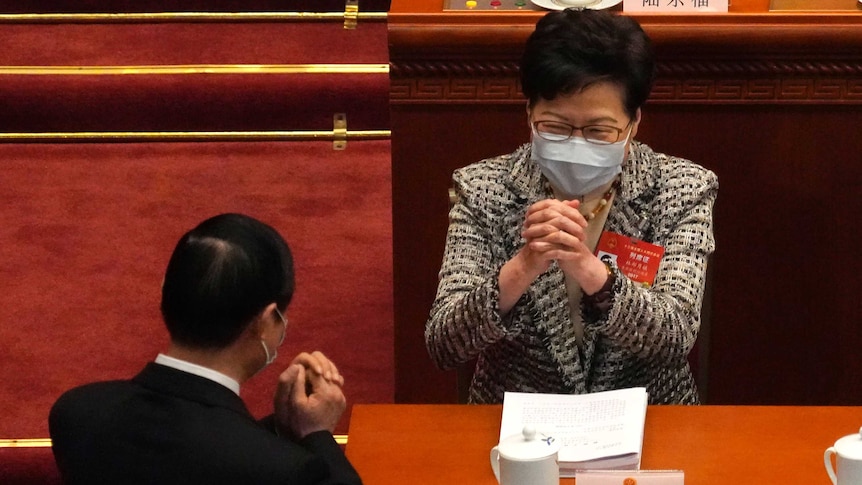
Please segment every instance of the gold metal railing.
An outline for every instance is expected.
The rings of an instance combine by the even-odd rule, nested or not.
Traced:
[[[342,21],[347,22],[351,20],[366,21],[377,21],[386,20],[389,15],[385,12],[362,12],[349,9],[344,12],[171,12],[145,13],[54,13],[32,14],[0,14],[0,23],[163,23],[172,22],[176,23],[189,22],[286,22],[309,21]]]
[[[32,132],[0,133],[0,142],[81,142],[156,141],[307,141],[322,140],[326,141],[342,139],[347,140],[372,140],[387,139],[391,137],[391,130],[359,130],[351,131],[339,129],[314,131],[154,131],[140,132],[134,131],[112,132]]]
[[[0,448],[36,448],[49,447],[51,446],[51,442],[50,438],[30,438],[26,439],[0,439]],[[339,445],[346,445],[348,441],[348,435],[344,434],[338,434],[333,436]]]
[[[389,64],[238,64],[234,65],[226,64],[196,64],[194,65],[147,65],[75,66],[0,66],[0,75],[156,75],[199,74],[389,74]]]

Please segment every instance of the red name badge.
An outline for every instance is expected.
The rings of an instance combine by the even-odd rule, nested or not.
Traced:
[[[655,279],[664,251],[663,247],[652,244],[612,232],[604,231],[601,236],[596,249],[596,255],[601,260],[608,263],[612,261],[623,274],[633,281],[641,283],[645,286],[651,286]]]

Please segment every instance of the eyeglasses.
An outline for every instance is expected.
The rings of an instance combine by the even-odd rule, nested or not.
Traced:
[[[287,318],[276,308],[275,309],[275,310],[277,314],[282,321],[284,325],[285,329],[285,331],[287,330],[288,322]]]
[[[536,133],[545,140],[558,142],[567,140],[571,138],[576,130],[581,131],[583,138],[588,142],[601,145],[611,144],[619,141],[623,132],[631,123],[631,121],[623,128],[605,125],[589,125],[581,127],[574,126],[566,123],[555,121],[534,121],[532,125]]]

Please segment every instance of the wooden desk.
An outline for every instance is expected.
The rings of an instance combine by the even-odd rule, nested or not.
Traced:
[[[658,151],[692,160],[718,173],[720,188],[715,210],[716,253],[710,261],[711,292],[705,301],[707,319],[699,337],[698,378],[709,404],[862,405],[862,367],[857,365],[862,332],[858,332],[860,264],[851,228],[862,212],[859,183],[862,178],[862,12],[769,12],[769,0],[733,0],[729,14],[635,16],[656,46],[658,77],[636,137]],[[490,156],[508,153],[529,139],[524,100],[518,81],[518,65],[524,42],[543,12],[532,11],[463,12],[443,10],[443,0],[393,0],[389,16],[392,152],[396,403],[455,403],[455,373],[438,371],[426,354],[423,330],[434,298],[447,228],[448,190],[453,170]],[[823,0],[806,0],[813,8]]]
[[[823,451],[839,438],[858,430],[862,420],[862,407],[691,406],[650,406],[647,413],[642,469],[683,469],[688,485],[826,485],[830,483],[823,465]],[[489,463],[489,449],[498,442],[499,424],[502,407],[498,405],[475,406],[461,405],[354,405],[352,413],[347,454],[367,485],[496,485]],[[574,479],[563,479],[561,483],[572,484]]]

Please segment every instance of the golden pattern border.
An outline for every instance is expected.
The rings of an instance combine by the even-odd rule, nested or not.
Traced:
[[[659,79],[655,84],[648,102],[658,104],[700,104],[704,103],[745,104],[845,104],[862,105],[862,77],[816,78],[782,77],[765,79]],[[390,104],[519,104],[525,102],[517,78],[489,78],[391,78],[390,93]]]
[[[749,58],[704,60],[700,59],[682,60],[662,60],[657,62],[656,71],[659,77],[692,77],[717,76],[732,78],[740,76],[751,77],[795,76],[810,77],[827,76],[862,76],[862,57],[851,56],[844,58],[755,59]],[[391,70],[392,78],[487,77],[519,77],[519,62],[512,60],[455,60],[451,61],[431,60],[411,60],[393,59]]]
[[[515,102],[524,103],[524,98],[520,88],[520,84],[515,78],[427,78],[409,79],[391,78],[390,83],[390,104],[397,104],[452,103],[452,102],[473,103],[499,102],[506,104]]]
[[[743,103],[756,104],[760,103],[781,104],[862,104],[862,79],[830,78],[807,79],[795,78],[778,79],[684,80],[658,80],[650,96],[650,102],[661,103],[682,103],[707,101],[711,103]]]

